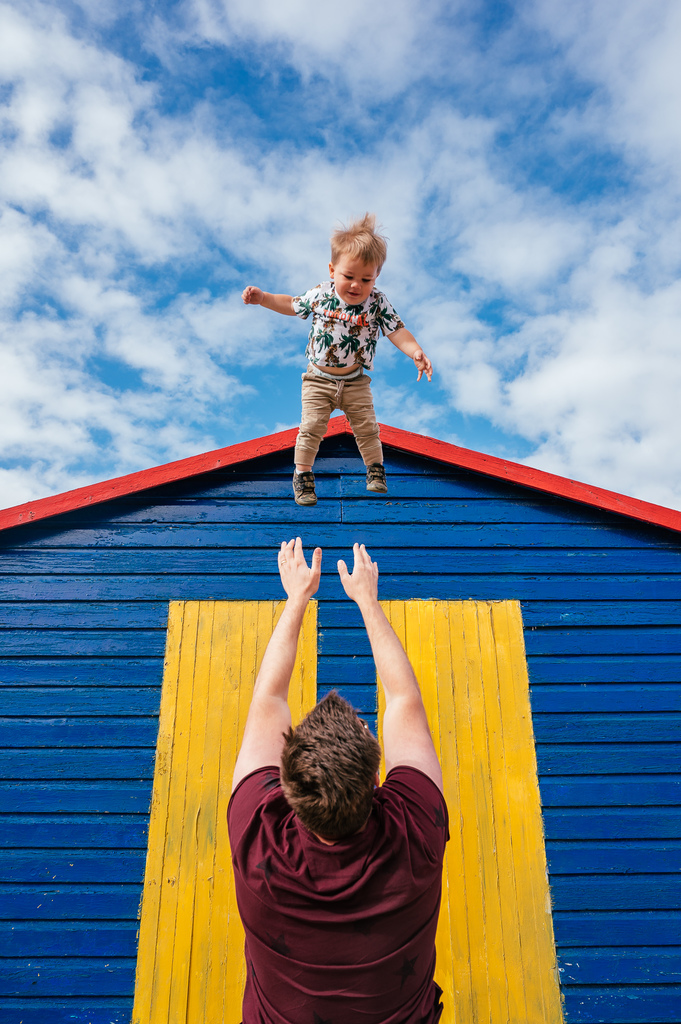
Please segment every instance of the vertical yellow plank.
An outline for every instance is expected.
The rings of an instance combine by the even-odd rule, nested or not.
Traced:
[[[178,881],[180,870],[191,719],[194,669],[198,622],[198,604],[185,603],[177,689],[176,715],[172,745],[167,815],[164,824],[164,842],[160,908],[159,912],[155,962],[153,968],[152,997],[149,1024],[168,1024],[170,1017],[171,984],[178,905]]]
[[[206,616],[205,626],[207,634],[204,652],[207,663],[205,667],[207,688],[206,701],[207,708],[200,788],[199,807],[196,828],[196,872],[195,897],[193,911],[190,968],[188,983],[187,1020],[204,1019],[212,942],[212,930],[218,793],[221,757],[221,727],[225,689],[224,682],[224,661],[214,648],[219,648],[221,620],[219,610],[221,605],[212,605],[210,618]],[[202,669],[197,658],[197,672]]]
[[[505,757],[504,740],[513,723],[503,718],[500,703],[498,661],[499,649],[496,633],[493,629],[493,605],[479,603],[478,608],[478,624],[480,636],[480,647],[483,654],[483,682],[487,728],[489,739],[489,758],[494,816],[494,844],[498,876],[499,910],[508,1007],[508,1019],[512,1021],[528,1020],[525,993],[527,979],[524,969],[520,940],[520,928],[513,845],[509,807],[509,772]],[[526,788],[531,787],[531,779],[527,776],[521,783]],[[528,739],[534,751],[533,736]]]
[[[150,816],[150,824],[138,948],[138,962],[146,968],[138,973],[132,1019],[134,1024],[151,1019],[153,975],[158,931],[165,842],[165,829],[168,812],[173,742],[175,729],[177,694],[180,665],[180,655],[184,616],[184,603],[172,601],[169,610],[164,669],[164,682],[159,717],[159,726]]]
[[[486,878],[484,855],[485,836],[489,839],[486,772],[487,750],[483,738],[480,702],[480,678],[481,669],[475,627],[475,610],[463,603],[456,608],[458,621],[456,631],[451,638],[459,685],[455,685],[453,697],[457,726],[457,753],[460,767],[459,808],[467,898],[466,902],[467,924],[470,940],[470,980],[473,1020],[484,1022],[490,1021],[491,1011],[487,921],[485,892]],[[482,750],[475,746],[482,741]]]
[[[520,612],[517,602],[383,602],[382,606],[406,649],[420,682],[434,740],[443,766],[444,791],[450,814],[450,841],[446,850],[443,877],[443,906],[438,927],[436,979],[443,989],[445,1001],[443,1024],[562,1024],[562,1013],[557,976],[527,675]],[[379,737],[385,701],[379,685]]]
[[[556,961],[535,750],[520,608],[517,602],[504,602],[493,606],[493,619],[499,667],[500,705],[505,725],[504,750],[509,782],[509,812],[514,849],[514,870],[516,878],[521,944],[524,951],[523,963],[528,1020],[559,1024],[563,1021]]]
[[[450,826],[450,839],[445,852],[445,875],[449,908],[452,983],[454,995],[449,1005],[457,1008],[458,1017],[463,1021],[473,1020],[474,997],[471,970],[471,956],[470,915],[468,909],[471,880],[467,878],[465,867],[465,851],[461,810],[462,771],[460,753],[460,746],[463,723],[457,722],[454,700],[455,686],[466,687],[465,662],[461,645],[462,627],[460,608],[443,601],[438,603],[439,611],[436,627],[436,646],[439,667],[438,680],[438,700],[440,709],[441,731],[439,753],[443,771],[444,793],[449,812]],[[438,932],[438,961],[445,955],[446,943],[442,923]]]
[[[133,1024],[237,1024],[240,1020],[245,971],[243,960],[244,936],[236,905],[226,818],[233,772],[258,669],[275,624],[283,608],[283,602],[177,602],[170,605],[167,648],[141,924]],[[306,612],[291,682],[291,702],[294,724],[315,704],[316,692],[317,603],[310,603]]]

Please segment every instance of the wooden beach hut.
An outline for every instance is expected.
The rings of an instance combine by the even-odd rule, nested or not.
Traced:
[[[302,510],[291,498],[292,430],[0,512],[0,805],[3,838],[0,850],[0,1024],[238,1024],[243,969],[224,822],[230,771],[257,663],[281,604],[275,549],[292,535],[324,548],[323,582],[305,623],[292,690],[298,714],[334,686],[377,727],[377,682],[358,614],[341,590],[334,564],[357,541],[364,542],[380,565],[380,595],[418,670],[445,770],[451,820],[437,966],[447,998],[446,1024],[587,1024],[672,1024],[681,1020],[681,513],[382,425],[390,494],[366,494],[362,467],[346,419],[333,418],[315,467],[319,504]]]

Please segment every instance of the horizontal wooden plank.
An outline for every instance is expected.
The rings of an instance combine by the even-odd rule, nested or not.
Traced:
[[[100,850],[26,849],[14,848],[0,850],[0,881],[21,885],[31,883],[45,884],[66,882],[77,883],[119,882],[143,884],[146,849],[104,849]]]
[[[596,629],[576,628],[572,630],[525,630],[525,642],[528,656],[615,655],[677,655],[681,653],[681,626],[675,627],[602,628]],[[355,654],[366,654],[369,648],[367,635],[363,628],[351,628],[341,629],[321,626],[320,631],[319,651],[329,655],[346,654],[350,648]]]
[[[84,716],[69,718],[0,718],[0,744],[4,747],[105,747],[153,747],[156,743],[159,722],[155,716],[144,717],[120,716],[93,718]]]
[[[39,958],[18,958],[0,959],[0,989],[6,997],[38,996],[47,997],[71,996],[130,996],[134,989],[136,959],[132,958],[99,958],[94,956],[83,959],[75,957]]]
[[[160,657],[165,650],[165,630],[120,629],[30,629],[6,631],[1,636],[3,657],[39,655],[52,658],[60,656],[97,656]],[[597,630],[575,629],[570,631],[554,630],[529,630],[524,634],[528,656],[617,655],[647,654],[654,655],[678,655],[681,651],[681,627],[602,628]],[[368,642],[364,629],[320,629],[320,652],[331,655],[346,654],[350,646],[354,653],[366,655]]]
[[[648,528],[590,508],[575,508],[564,502],[481,495],[475,498],[432,493],[435,481],[407,478],[405,487],[412,495],[391,493],[387,499],[365,493],[365,487],[354,482],[350,485],[360,493],[338,503],[339,480],[321,477],[317,488],[318,505],[311,509],[311,518],[302,517],[305,522],[339,522],[331,513],[341,507],[343,523],[374,523],[378,520],[392,524],[415,520],[452,524],[566,524],[576,526],[596,526],[618,532],[636,543],[658,542],[665,546],[674,545],[674,537],[664,532],[654,533]],[[225,494],[191,498],[177,497],[166,502],[149,500],[146,504],[118,503],[115,518],[107,523],[103,515],[89,527],[79,524],[72,518],[45,524],[12,536],[11,541],[33,546],[73,546],[78,543],[107,545],[117,530],[134,526],[147,527],[159,534],[159,525],[171,533],[190,527],[254,522],[295,524],[301,521],[301,512],[294,505],[291,480],[278,480],[267,484],[264,490],[240,497],[233,491]],[[325,511],[321,518],[316,514],[319,507]]]
[[[564,775],[616,774],[631,773],[675,773],[681,761],[681,744],[676,743],[582,744],[538,744],[536,750],[539,774]]]
[[[526,523],[538,528],[556,522],[565,522],[577,529],[594,529],[607,533],[618,534],[623,538],[648,539],[651,535],[646,527],[639,527],[613,517],[610,522],[601,520],[594,524],[585,523],[579,510],[575,516],[565,515],[566,509],[557,515],[552,508],[524,506],[519,503],[508,505],[504,502],[498,502],[499,516],[511,515],[518,518],[483,518],[477,503],[466,503],[451,499],[404,500],[388,494],[377,500],[367,496],[355,499],[344,498],[342,502],[342,519],[344,524],[373,524],[380,522],[388,525],[408,523],[448,523],[457,526],[462,522],[476,523],[484,528],[497,522]],[[676,544],[674,536],[661,533],[656,538],[663,544]],[[492,511],[494,503],[490,501],[485,507]]]
[[[674,807],[544,807],[543,818],[546,837],[552,839],[664,839],[681,837],[681,809],[678,805]]]
[[[45,921],[22,921],[0,922],[0,956],[48,957],[53,956],[68,957],[72,956],[133,957],[137,955],[137,921],[80,921],[72,922],[59,920],[55,922]]]
[[[168,603],[164,601],[149,602],[139,601],[88,602],[80,600],[63,602],[51,601],[19,602],[9,601],[0,602],[0,629],[53,628],[87,629],[98,628],[143,628],[166,629],[168,614]]]
[[[565,1002],[566,1020],[573,1024],[655,1024],[678,1024],[681,1020],[681,985],[645,986],[566,986],[562,989]]]
[[[20,1000],[0,997],[0,1024],[60,1024],[130,1024],[133,1002],[132,998],[87,996],[89,997],[74,997],[66,1002],[62,996],[59,1000],[22,997]]]
[[[109,655],[159,657],[164,654],[166,634],[165,630],[118,630],[22,630],[6,631],[1,638],[4,657],[39,655],[46,657],[69,656],[104,656]]]
[[[118,883],[110,885],[100,884],[96,886],[65,885],[61,887],[17,886],[0,885],[0,918],[6,920],[22,919],[29,920],[48,920],[107,919],[137,921],[139,905],[143,886]]]
[[[526,628],[537,627],[575,627],[612,626],[681,625],[681,601],[673,600],[668,601],[632,600],[596,601],[592,600],[572,601],[549,601],[545,602],[527,601],[522,604],[523,622]]]
[[[105,680],[105,686],[151,686],[160,688],[163,669],[163,657],[137,659],[104,657],[86,658],[66,658],[52,659],[40,657],[28,658],[0,658],[0,686],[12,687],[24,685],[73,686],[101,686]]]
[[[564,503],[563,499],[500,482],[449,466],[439,473],[436,466],[395,458],[395,453],[386,452],[385,467],[390,476],[390,495],[404,497],[445,497],[475,500],[503,499],[552,503]],[[161,502],[165,496],[173,498],[182,493],[196,498],[219,497],[249,497],[269,493],[284,497],[291,494],[291,466],[271,463],[267,470],[258,471],[254,465],[252,475],[211,473],[200,480],[170,485],[154,490],[154,500]],[[321,452],[315,463],[314,475],[330,487],[334,477],[339,479],[341,493],[351,497],[367,497],[365,468],[352,452],[327,459]],[[79,510],[67,515],[76,518],[89,510]],[[585,515],[593,511],[585,507]],[[117,499],[117,503],[128,499]]]
[[[574,743],[597,742],[605,743],[650,742],[670,742],[681,741],[681,713],[676,712],[656,713],[618,713],[601,714],[593,713],[566,714],[562,713],[551,714],[537,713],[532,715],[536,741],[544,743]]]
[[[0,750],[0,779],[24,780],[43,779],[51,781],[63,779],[151,779],[153,775],[155,748],[122,748],[100,749],[30,749]]]
[[[554,657],[536,656],[528,657],[528,669],[532,686],[556,683],[644,683],[681,682],[681,663],[679,657],[674,655],[654,655],[646,654],[645,659],[639,655],[599,655]]]
[[[528,656],[536,655],[607,654],[681,654],[681,626],[653,627],[636,627],[628,626],[620,628],[603,627],[594,629],[576,628],[568,630],[550,629],[531,629],[525,631],[525,642]]]
[[[681,590],[681,574],[646,573],[635,567],[612,563],[601,564],[598,573],[592,564],[579,566],[579,559],[566,567],[561,552],[527,552],[527,559],[520,561],[514,552],[502,550],[495,552],[474,552],[459,559],[454,572],[446,574],[387,574],[381,567],[381,597],[387,599],[527,600],[581,598],[608,600],[621,596],[623,588],[634,587],[643,599],[676,600]],[[48,558],[39,572],[0,575],[0,599],[7,601],[73,601],[77,600],[116,601],[135,599],[142,601],[199,600],[278,600],[283,595],[278,575],[252,575],[219,570],[210,558],[198,566],[188,552],[181,568],[159,574],[143,572],[142,565],[138,574],[110,573],[99,575],[95,569],[72,575],[68,574],[69,566],[51,573]],[[318,596],[320,601],[338,600],[343,594],[336,576],[324,569]],[[310,547],[324,538],[312,537]]]
[[[566,627],[673,625],[681,625],[681,601],[671,600],[564,600],[522,601],[522,615],[525,628],[540,627]],[[350,628],[361,625],[361,617],[356,605],[348,601],[326,601],[319,604],[319,620],[321,627]],[[624,586],[630,581],[622,579],[620,586],[620,596]],[[384,580],[381,573],[381,586]]]
[[[553,915],[555,936],[557,948],[569,946],[643,946],[678,945],[681,932],[681,912],[673,911],[565,911],[554,907]]]
[[[61,847],[66,848],[129,848],[146,849],[148,829],[148,815],[96,815],[76,814],[52,816],[8,814],[3,817],[3,828],[0,834],[0,846],[7,848],[19,847],[30,848]]]
[[[152,794],[150,781],[125,780],[113,781],[105,780],[81,781],[71,780],[67,782],[49,781],[14,781],[0,783],[0,812],[29,813],[81,812],[88,813],[148,813]]]
[[[558,968],[562,984],[609,985],[681,984],[681,947],[664,947],[608,947],[597,950],[590,948],[571,948],[561,949],[558,956]]]
[[[604,807],[616,805],[676,805],[681,809],[681,774],[644,776],[632,775],[621,775],[582,777],[543,777],[541,785],[542,806],[551,808],[576,806],[581,807]]]
[[[555,911],[596,910],[681,910],[681,876],[677,874],[667,875],[646,874],[630,876],[610,876],[558,875],[551,878],[550,883],[552,902]]]
[[[643,658],[634,656],[591,656],[567,658],[528,658],[531,683],[532,707],[539,712],[553,710],[542,705],[556,701],[555,711],[571,711],[574,696],[576,711],[589,710],[635,711],[640,710],[661,711],[676,710],[676,694],[681,687],[681,682],[676,681],[681,673],[681,658],[663,655]],[[319,663],[338,680],[351,682],[355,667],[361,672],[369,671],[374,662],[369,654],[336,656],[322,652]],[[667,697],[663,686],[657,695],[653,684],[668,681],[674,681],[673,697]],[[588,708],[590,684],[598,685],[604,686],[593,698],[594,707]],[[634,695],[640,691],[654,705],[646,709],[638,706],[638,698]],[[608,687],[613,687],[613,707],[606,708],[598,705],[606,702]],[[543,687],[551,687],[555,679],[555,690],[548,689],[549,698],[543,698]],[[622,685],[622,693],[616,689],[621,679],[634,681]],[[558,697],[558,687],[565,688],[563,698]],[[624,685],[633,687],[633,691],[625,692]],[[628,700],[635,706],[625,707]]]
[[[547,840],[546,845],[547,862],[550,875],[565,874],[635,874],[648,873],[667,874],[681,871],[681,840],[624,840],[610,840],[566,841]]]
[[[568,574],[579,571],[580,562],[590,572],[680,572],[681,548],[678,542],[646,544],[643,538],[615,528],[565,523],[535,524],[493,523],[432,523],[428,515],[415,522],[363,524],[318,522],[310,512],[304,522],[284,522],[268,527],[266,522],[254,529],[236,522],[201,526],[152,526],[120,527],[105,534],[100,531],[76,531],[66,534],[62,545],[47,542],[19,548],[0,545],[0,573],[43,573],[47,562],[54,565],[54,572],[142,572],[144,565],[157,571],[187,571],[187,566],[201,566],[214,558],[213,572],[245,572],[245,555],[253,551],[254,563],[249,573],[273,571],[271,560],[281,542],[299,534],[305,547],[321,545],[329,561],[351,554],[353,542],[364,543],[383,572],[398,573],[424,571],[439,572],[434,560],[436,552],[444,554],[440,571],[460,571],[463,563],[469,572],[480,571],[483,556],[489,551],[504,550],[508,567],[529,565],[530,571],[551,553],[555,562]],[[414,526],[427,526],[429,545],[425,550],[414,547]],[[622,597],[637,598],[635,591]]]
[[[66,716],[70,715],[91,716],[113,715],[122,716],[158,716],[160,702],[160,691],[158,687],[137,688],[100,686],[96,687],[14,687],[3,695],[2,708],[4,716],[29,716],[34,715]]]
[[[578,684],[538,685],[531,690],[532,708],[534,712],[554,713],[559,712],[586,713],[606,711],[611,712],[652,712],[681,711],[681,683],[656,684],[652,683],[638,683],[628,684],[614,683],[594,684],[582,683]]]
[[[121,686],[150,685],[160,687],[164,658],[137,659],[91,656],[87,657],[42,658],[36,657],[0,659],[0,686],[33,685],[72,686]],[[681,683],[681,659],[672,655],[645,656],[593,656],[533,657],[528,660],[534,702],[538,699],[539,686],[558,684],[632,683],[642,685],[646,693],[651,683]],[[359,669],[362,659],[345,653],[341,657],[322,655],[324,664],[341,679],[355,661]],[[364,657],[366,664],[373,663],[368,653]]]

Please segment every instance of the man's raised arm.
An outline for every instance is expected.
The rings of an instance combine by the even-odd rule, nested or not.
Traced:
[[[383,744],[387,772],[399,765],[407,765],[422,770],[442,791],[442,771],[432,740],[418,682],[403,647],[378,603],[378,567],[371,559],[363,545],[354,544],[354,567],[351,575],[344,561],[338,561],[339,575],[346,594],[357,603],[367,630],[377,671],[384,690],[386,708],[383,721]]]
[[[321,547],[314,550],[311,568],[307,566],[303,552],[301,538],[281,545],[278,557],[279,572],[287,597],[286,605],[269,641],[256,681],[241,746],[234,770],[232,789],[247,775],[259,768],[279,764],[285,733],[292,724],[288,701],[288,691],[295,660],[299,634],[307,604],[319,587],[322,555]]]

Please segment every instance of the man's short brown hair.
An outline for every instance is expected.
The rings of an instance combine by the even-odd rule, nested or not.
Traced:
[[[362,219],[351,222],[347,228],[343,226],[336,230],[331,237],[331,260],[334,265],[342,255],[347,255],[353,258],[360,258],[367,265],[375,265],[379,272],[385,262],[387,254],[387,238],[376,231],[376,218],[374,214],[366,213]]]
[[[359,718],[351,706],[332,689],[295,729],[290,728],[286,736],[281,763],[281,782],[285,797],[303,825],[310,831],[326,839],[338,840],[358,832],[366,822],[370,814],[376,774],[379,768],[381,752],[377,740]]]

